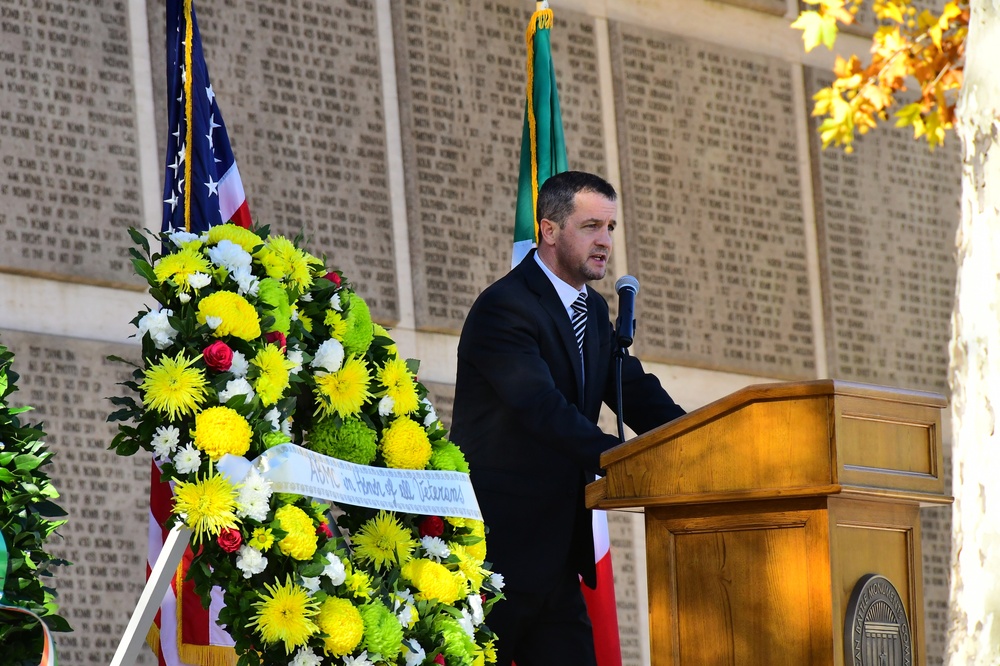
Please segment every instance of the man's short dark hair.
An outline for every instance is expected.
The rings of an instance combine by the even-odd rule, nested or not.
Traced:
[[[601,177],[590,173],[577,171],[567,171],[550,176],[542,185],[539,190],[536,209],[536,218],[539,223],[543,219],[549,219],[562,228],[568,218],[574,211],[574,199],[577,194],[583,192],[593,192],[613,201],[617,201],[617,193],[613,186]]]

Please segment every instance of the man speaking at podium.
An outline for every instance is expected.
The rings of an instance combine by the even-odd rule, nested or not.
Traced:
[[[509,666],[512,659],[519,666],[592,666],[595,662],[592,632],[578,580],[595,587],[595,566],[591,514],[584,504],[584,488],[600,471],[599,456],[620,441],[596,426],[602,401],[617,409],[615,378],[616,338],[605,299],[586,283],[605,277],[617,215],[617,195],[613,187],[597,175],[570,171],[551,176],[540,189],[537,200],[538,248],[479,296],[465,322],[459,345],[452,437],[463,449],[470,465],[472,481],[488,528],[488,558],[505,578],[505,600],[498,602],[489,616],[489,626],[498,634],[498,665]],[[635,432],[645,432],[685,413],[634,357],[624,357],[622,373],[624,420]]]

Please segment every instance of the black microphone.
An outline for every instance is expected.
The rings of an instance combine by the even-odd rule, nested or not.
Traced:
[[[616,324],[616,331],[617,343],[620,348],[627,348],[632,344],[635,330],[635,298],[639,289],[639,283],[637,279],[629,274],[618,279],[615,286],[619,299],[618,318]]]

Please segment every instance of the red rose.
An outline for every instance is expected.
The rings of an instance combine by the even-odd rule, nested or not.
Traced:
[[[445,657],[440,653],[435,656],[434,661],[435,664],[439,664],[441,666],[446,666]]]
[[[324,277],[328,280],[332,281],[336,286],[341,287],[341,278],[339,274],[335,272],[328,272]]]
[[[324,522],[317,526],[316,533],[319,535],[325,536],[327,538],[333,538],[333,533],[328,523]]]
[[[440,537],[444,531],[444,522],[439,516],[427,516],[421,520],[418,526],[420,535],[422,537],[428,536],[435,537]]]
[[[267,342],[277,344],[284,354],[286,350],[286,337],[281,331],[273,331],[266,334],[265,338]]]
[[[223,551],[227,553],[232,553],[238,550],[242,543],[242,536],[239,530],[234,528],[223,528],[217,539],[218,544]]]
[[[227,371],[231,368],[233,356],[233,350],[220,340],[217,340],[203,350],[203,357],[207,366],[212,370],[219,372],[223,372]]]

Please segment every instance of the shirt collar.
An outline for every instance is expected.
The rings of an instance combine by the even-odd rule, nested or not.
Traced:
[[[578,295],[582,292],[586,298],[589,292],[585,284],[582,289],[577,289],[560,278],[543,262],[537,252],[534,253],[534,259],[548,278],[554,287],[564,307],[569,311],[573,302],[577,299]]]

